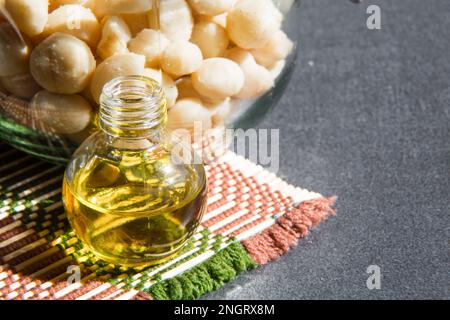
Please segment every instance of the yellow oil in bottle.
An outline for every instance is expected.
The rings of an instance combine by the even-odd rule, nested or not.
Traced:
[[[171,146],[165,139],[166,108],[164,95],[157,83],[149,79],[135,76],[115,79],[105,86],[100,113],[100,130],[87,139],[74,155],[66,170],[63,185],[63,198],[68,218],[76,233],[92,252],[107,262],[128,266],[141,266],[159,263],[168,259],[178,252],[193,234],[200,223],[206,205],[207,193],[206,175],[202,164],[186,163],[176,158],[172,152]]]
[[[103,158],[93,157],[86,166],[78,172],[71,183],[64,179],[63,191],[68,218],[80,238],[99,256],[109,262],[122,265],[137,265],[158,263],[168,258],[180,248],[196,229],[203,213],[206,199],[206,185],[204,179],[188,166],[178,167],[171,164],[169,154],[160,155],[150,161],[141,161],[146,156],[139,152],[127,152],[122,157],[120,164]]]

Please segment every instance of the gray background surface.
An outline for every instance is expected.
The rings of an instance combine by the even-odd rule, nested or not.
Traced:
[[[281,129],[281,166],[279,174],[291,183],[329,195],[338,195],[337,216],[327,221],[278,261],[244,274],[220,290],[204,297],[208,299],[354,299],[449,298],[449,265],[450,81],[450,0],[371,0],[362,5],[355,5],[346,0],[303,0],[299,28],[301,43],[297,69],[283,99],[259,127]],[[382,30],[372,32],[366,28],[366,9],[368,4],[379,4],[382,11]],[[370,291],[366,288],[367,267],[372,264],[380,265],[382,274],[382,289]]]

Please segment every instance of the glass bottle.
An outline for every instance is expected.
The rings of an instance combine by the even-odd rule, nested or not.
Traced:
[[[139,266],[156,264],[165,261],[177,253],[194,233],[202,217],[206,205],[207,187],[205,172],[202,164],[184,162],[172,151],[173,147],[164,128],[167,120],[166,100],[162,90],[158,83],[148,78],[140,76],[116,78],[105,85],[100,101],[99,124],[101,129],[88,138],[74,154],[66,170],[63,186],[63,200],[69,220],[76,233],[93,252],[107,262],[128,266]]]

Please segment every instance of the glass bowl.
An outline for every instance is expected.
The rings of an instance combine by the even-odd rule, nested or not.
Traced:
[[[77,93],[93,107],[89,123],[81,131],[73,132],[77,122],[77,113],[69,113],[70,107],[65,105],[72,100],[59,99],[60,105],[44,103],[40,105],[38,111],[32,102],[34,98],[34,93],[42,89],[41,84],[36,83],[28,68],[20,70],[21,57],[14,59],[9,63],[8,55],[16,49],[28,60],[30,54],[45,37],[41,35],[31,37],[19,30],[28,30],[19,23],[15,23],[14,14],[6,7],[1,7],[0,26],[0,59],[4,61],[0,63],[0,138],[16,148],[49,161],[60,163],[66,163],[75,149],[93,132],[97,129],[96,122],[98,108],[86,89]],[[231,109],[224,115],[217,127],[240,128],[247,129],[256,125],[268,114],[270,109],[276,105],[289,82],[295,66],[298,48],[298,30],[299,8],[300,0],[272,0],[283,16],[281,29],[293,43],[288,55],[269,66],[264,67],[270,71],[274,81],[272,86],[256,97],[243,99],[233,98],[227,98]],[[55,10],[57,2],[64,3],[80,3],[80,1],[50,0],[50,10]],[[176,2],[181,0],[149,0],[154,9],[162,5],[164,1]],[[64,121],[58,121],[58,107],[66,113]],[[203,16],[198,17],[192,7],[194,21],[198,22]],[[73,19],[73,26],[65,26],[66,29],[71,27],[76,28],[77,20]],[[160,20],[160,14],[148,19]],[[175,84],[179,84],[182,78],[174,79]],[[88,4],[99,0],[86,0]],[[101,60],[96,54],[97,65]],[[133,17],[131,13],[122,16]],[[104,29],[105,18],[101,20]],[[229,47],[235,46],[231,40]],[[152,14],[159,11],[153,9]]]

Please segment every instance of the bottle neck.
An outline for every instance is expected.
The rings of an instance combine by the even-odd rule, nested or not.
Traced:
[[[100,98],[100,128],[107,134],[113,137],[127,139],[145,139],[156,140],[160,139],[164,131],[167,120],[167,115],[166,98],[160,85],[155,81],[149,78],[141,76],[129,76],[116,78],[109,82],[104,86],[102,94]]]

